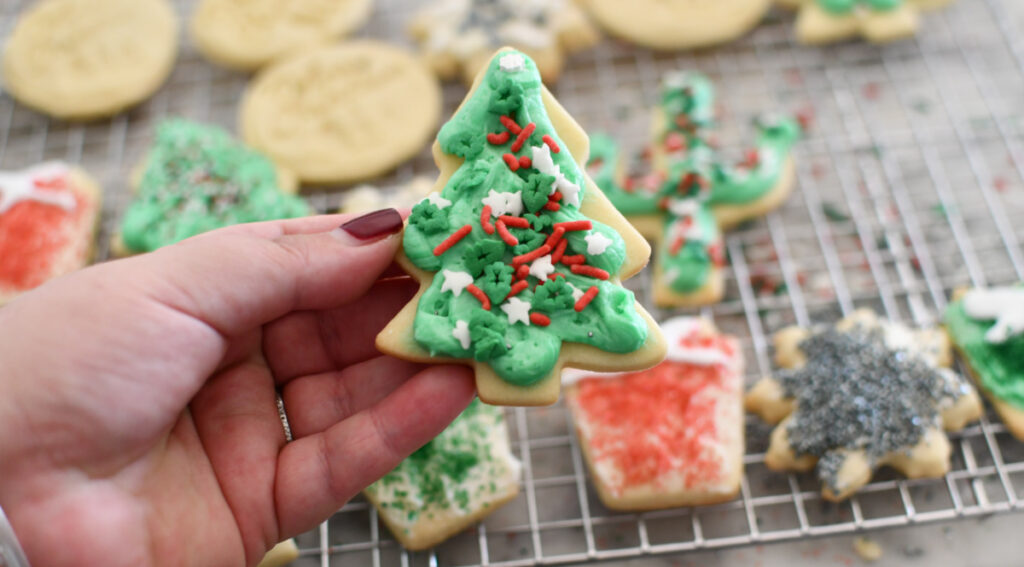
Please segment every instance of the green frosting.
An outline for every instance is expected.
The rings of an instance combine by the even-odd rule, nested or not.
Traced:
[[[797,121],[789,118],[765,117],[757,121],[757,146],[740,165],[728,163],[719,158],[708,135],[715,126],[715,95],[713,86],[707,77],[693,73],[679,73],[668,76],[662,92],[661,107],[667,126],[659,141],[667,158],[667,169],[642,176],[628,176],[623,184],[619,182],[619,148],[613,139],[605,135],[595,135],[592,140],[592,151],[588,169],[614,205],[625,215],[666,214],[663,246],[658,255],[664,276],[673,290],[679,293],[693,292],[705,284],[713,266],[724,261],[720,232],[713,215],[715,206],[748,204],[761,198],[776,186],[792,146],[800,137],[801,129]]]
[[[899,8],[904,2],[904,0],[817,0],[818,4],[827,12],[841,15],[846,14],[852,11],[858,6],[862,6],[875,11],[890,11]]]
[[[636,310],[634,294],[613,281],[625,259],[625,243],[619,234],[606,225],[587,219],[578,211],[585,194],[585,177],[548,118],[541,96],[541,81],[534,62],[519,52],[509,51],[493,60],[483,81],[438,135],[443,152],[467,158],[447,182],[440,195],[415,207],[404,235],[404,252],[418,268],[438,273],[420,299],[413,329],[415,340],[433,355],[475,359],[489,364],[502,379],[519,386],[531,385],[550,375],[558,359],[563,341],[584,343],[615,354],[637,351],[647,341],[647,323]],[[571,263],[556,262],[558,244],[535,260],[516,262],[515,257],[531,254],[552,238],[557,224],[578,221],[590,222],[590,228],[565,231],[563,257],[583,262],[585,273],[573,273]],[[496,226],[499,220],[492,215],[487,222],[496,229],[489,234],[480,220],[485,204],[516,219],[505,226],[517,242],[506,244]],[[472,230],[446,251],[435,255],[436,248],[467,225]],[[579,311],[575,310],[577,299],[594,287],[598,293]],[[488,300],[490,311],[484,309],[480,298],[464,285],[470,281]],[[522,281],[515,274],[521,265],[538,269]],[[513,151],[517,138],[509,129],[523,128],[523,142]],[[505,299],[519,280],[528,284],[509,299]],[[501,69],[501,60],[514,64],[509,71]],[[612,276],[601,280],[595,269]],[[543,269],[545,260],[552,260],[552,269]],[[506,160],[515,160],[515,171]]]
[[[310,207],[299,197],[282,193],[278,188],[276,167],[268,158],[237,141],[221,129],[173,118],[158,125],[154,144],[147,157],[136,200],[127,208],[122,222],[121,233],[126,246],[134,252],[148,252],[210,230],[241,223],[300,217],[310,214]]]
[[[950,303],[945,313],[945,324],[950,336],[964,356],[983,387],[995,397],[1002,400],[1019,409],[1024,409],[1024,335],[1016,335],[1001,343],[988,342],[985,338],[985,334],[995,321],[989,320],[976,320],[966,314],[962,300]]]

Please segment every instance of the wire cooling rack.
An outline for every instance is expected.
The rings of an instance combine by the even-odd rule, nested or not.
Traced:
[[[750,382],[770,371],[769,334],[783,326],[833,320],[859,307],[872,307],[890,317],[919,324],[934,324],[954,287],[1005,283],[1024,280],[1024,6],[1013,0],[962,0],[943,12],[926,15],[919,38],[879,48],[857,42],[824,48],[803,48],[792,41],[792,15],[776,11],[746,39],[711,51],[660,55],[611,41],[573,58],[554,92],[588,131],[607,130],[637,149],[645,142],[649,107],[656,101],[660,76],[668,70],[697,69],[716,79],[723,110],[721,141],[727,151],[738,151],[753,139],[748,119],[764,111],[801,112],[813,123],[797,152],[798,191],[780,211],[728,233],[727,299],[700,312],[743,341]],[[567,563],[763,543],[986,515],[1024,508],[1024,445],[1013,440],[993,415],[953,436],[953,470],[942,479],[910,481],[885,471],[847,503],[822,502],[813,476],[773,473],[763,466],[769,428],[753,419],[747,421],[748,449],[740,499],[718,506],[637,514],[614,513],[600,505],[586,471],[565,407],[510,410],[514,446],[525,466],[521,495],[482,524],[425,553],[404,553],[362,498],[348,504],[315,531],[299,536],[300,565],[522,565]],[[98,250],[100,260],[129,195],[128,173],[145,150],[156,122],[172,114],[233,127],[246,77],[206,64],[185,40],[174,75],[152,100],[127,114],[89,125],[71,125],[46,119],[0,94],[0,169],[20,168],[47,158],[79,162],[101,180],[107,194]],[[373,19],[362,34],[406,43],[401,29],[416,2],[378,0]],[[379,183],[391,188],[419,174],[436,174],[427,150]],[[340,187],[307,195],[318,211],[334,210],[344,192]],[[6,38],[25,0],[0,3],[0,30]],[[460,84],[444,88],[449,113],[465,93]],[[629,283],[649,306],[647,273]],[[194,3],[178,3],[184,18]],[[656,318],[680,313],[653,309]]]

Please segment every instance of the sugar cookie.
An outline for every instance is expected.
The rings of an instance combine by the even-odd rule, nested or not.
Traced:
[[[269,551],[265,555],[257,567],[283,567],[298,558],[299,554],[298,548],[294,539],[289,539],[279,543]]]
[[[665,78],[660,106],[654,112],[654,142],[647,153],[651,161],[642,175],[627,176],[615,141],[604,135],[595,135],[588,170],[611,201],[646,237],[658,242],[654,276],[653,302],[660,306],[692,306],[709,304],[720,300],[723,293],[722,267],[726,262],[722,230],[777,208],[790,193],[795,178],[790,149],[800,136],[800,127],[794,119],[768,116],[757,121],[758,143],[739,164],[731,165],[718,156],[712,139],[715,122],[714,89],[708,77],[694,73],[672,73]]]
[[[270,159],[246,146],[219,128],[172,118],[158,125],[154,143],[142,165],[135,199],[125,210],[119,235],[115,236],[112,246],[115,255],[126,255],[151,251],[201,233],[236,224],[310,215],[310,207],[300,198],[293,195],[297,189],[297,182],[291,173],[275,165]]]
[[[563,373],[567,403],[572,412],[586,461],[602,502],[610,509],[635,511],[717,503],[734,498],[739,491],[743,467],[744,444],[742,351],[734,338],[718,334],[708,321],[683,316],[661,324],[669,347],[666,361],[651,369],[633,373],[598,374],[572,370]]]
[[[295,172],[302,181],[313,183],[352,182],[383,174],[420,151],[434,132],[440,114],[441,94],[436,78],[410,54],[399,48],[373,41],[358,41],[314,50],[267,68],[250,84],[243,101],[239,120],[244,140]]]
[[[879,318],[870,310],[860,310],[829,328],[812,331],[791,326],[775,335],[776,361],[784,370],[759,381],[746,396],[746,408],[770,423],[777,423],[764,463],[771,469],[805,471],[815,468],[823,486],[822,493],[825,500],[842,501],[866,484],[878,467],[889,465],[911,478],[943,476],[949,469],[951,446],[944,431],[957,431],[983,414],[980,400],[968,381],[947,368],[951,362],[950,343],[943,332],[933,329],[916,330]]]
[[[479,395],[486,402],[501,405],[549,405],[558,399],[562,366],[601,370],[634,370],[650,367],[663,359],[666,347],[655,323],[619,280],[639,272],[650,255],[646,241],[615,210],[586,175],[579,163],[589,150],[586,135],[542,85],[535,64],[522,52],[506,49],[496,54],[453,118],[442,129],[433,150],[441,172],[435,192],[414,208],[408,221],[398,262],[421,283],[421,290],[376,339],[380,350],[393,356],[425,362],[461,362],[474,365]]]
[[[793,8],[799,8],[796,30],[798,41],[808,44],[822,44],[845,40],[860,36],[873,43],[885,43],[915,35],[919,25],[919,11],[938,8],[952,0],[778,0],[780,4]]]
[[[210,60],[228,67],[244,70],[252,70],[303,50],[332,42],[346,35],[366,22],[372,10],[372,0],[203,0],[192,15],[191,34],[199,50]]]
[[[93,248],[93,237],[100,216],[101,194],[99,187],[84,171],[61,162],[47,162],[21,171],[0,173],[0,305],[54,277],[79,269],[87,264]]]
[[[417,14],[410,26],[410,33],[417,39],[428,62],[442,78],[449,79],[461,76],[467,84],[472,83],[478,72],[486,66],[495,50],[506,45],[522,50],[533,59],[545,82],[555,82],[563,69],[565,54],[585,49],[597,43],[599,36],[587,19],[571,0],[434,0],[431,4]]]
[[[342,200],[341,213],[353,213],[368,212],[386,208],[407,209],[412,207],[433,191],[434,180],[423,177],[417,177],[400,187],[392,190],[382,189],[367,185],[356,187],[346,192]]]
[[[771,6],[771,0],[633,0],[629,3],[618,0],[582,0],[581,3],[593,18],[608,32],[625,40],[654,49],[673,50],[713,45],[734,40],[757,25]]]
[[[521,465],[511,452],[502,409],[475,401],[437,437],[402,462],[398,467],[365,490],[364,494],[377,509],[381,519],[403,546],[410,550],[426,549],[436,545],[482,519],[518,495]]]
[[[170,74],[177,52],[177,16],[165,0],[44,0],[31,8],[20,18],[4,50],[3,57],[4,86],[12,96],[24,104],[54,117],[66,119],[90,119],[113,115],[144,100],[153,94]]]
[[[959,291],[945,312],[945,327],[954,345],[966,362],[976,383],[990,400],[1011,433],[1019,439],[1024,440],[1024,286],[974,289]]]

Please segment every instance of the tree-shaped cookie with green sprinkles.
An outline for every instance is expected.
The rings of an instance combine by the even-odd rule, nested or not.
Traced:
[[[378,336],[377,347],[384,353],[415,361],[468,363],[474,367],[479,396],[484,402],[500,405],[549,405],[558,400],[562,367],[607,371],[645,369],[663,360],[666,346],[655,322],[620,282],[642,269],[651,254],[647,244],[587,177],[582,166],[590,148],[587,136],[543,86],[535,63],[521,52],[503,48],[491,60],[452,119],[441,129],[433,152],[441,173],[434,192],[412,209],[397,262],[422,284],[420,291]]]

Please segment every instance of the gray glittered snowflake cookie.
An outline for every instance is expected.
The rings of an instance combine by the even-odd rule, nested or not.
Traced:
[[[764,463],[773,470],[807,471],[816,468],[825,500],[841,501],[869,482],[875,470],[887,464],[911,478],[942,476],[949,470],[951,447],[945,431],[957,431],[983,414],[980,399],[968,381],[949,369],[952,348],[941,330],[912,328],[879,318],[870,310],[860,310],[833,326],[821,329],[787,328],[775,334],[776,361],[782,370],[759,381],[746,396],[746,408],[768,422],[776,425]]]

